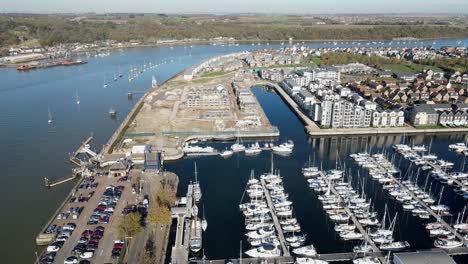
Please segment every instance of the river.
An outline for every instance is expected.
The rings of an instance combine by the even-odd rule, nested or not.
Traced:
[[[3,228],[0,252],[4,263],[31,263],[35,258],[34,252],[38,250],[33,239],[70,190],[73,181],[50,190],[43,187],[43,178],[56,179],[69,175],[72,167],[68,161],[68,153],[73,152],[91,132],[95,136],[94,147],[100,149],[141,95],[150,86],[152,74],[160,83],[186,68],[214,56],[238,51],[265,48],[276,48],[280,45],[258,46],[245,45],[235,46],[219,46],[201,45],[190,48],[182,46],[149,48],[137,48],[117,51],[104,58],[88,58],[88,64],[72,67],[59,67],[20,73],[10,68],[0,69],[0,142],[2,171],[0,178],[2,185],[0,209],[3,213],[0,224]],[[343,160],[351,148],[363,147],[362,139],[350,138],[317,139],[309,142],[299,121],[276,95],[257,89],[255,93],[273,124],[279,126],[282,138],[292,139],[297,144],[294,153],[290,158],[275,158],[275,164],[285,177],[286,190],[291,193],[297,215],[309,240],[315,244],[320,252],[344,251],[351,247],[338,241],[313,195],[306,187],[305,181],[300,174],[300,169],[313,151],[317,151],[317,159],[323,160],[324,166],[334,166],[337,148]],[[198,159],[200,179],[204,193],[203,201],[209,225],[206,235],[205,252],[209,258],[234,257],[239,253],[239,242],[243,237],[243,221],[237,208],[247,178],[252,168],[259,174],[269,169],[269,154],[264,153],[256,158],[248,158],[241,155],[225,160],[215,157]],[[179,194],[193,174],[193,158],[167,164],[167,168],[178,173],[181,179]],[[130,66],[140,66],[147,62],[166,63],[155,69],[147,71],[130,83],[126,80]],[[437,137],[433,144],[435,152],[447,150],[447,144],[462,139],[455,136]],[[395,136],[373,138],[375,148],[386,147],[400,139]],[[437,40],[436,45],[458,45],[458,40]],[[118,111],[116,120],[109,118],[108,112],[111,107]],[[114,82],[112,76],[120,71],[125,76]],[[54,122],[48,126],[48,108],[52,114]],[[333,44],[313,43],[309,46],[334,46]],[[127,99],[127,91],[134,91],[133,99]],[[107,88],[103,88],[104,79],[110,84]],[[81,104],[75,104],[77,93]],[[368,183],[367,188],[379,188]],[[459,42],[466,46],[468,39]],[[376,208],[382,207],[377,201]],[[357,45],[346,43],[337,45]],[[423,45],[433,44],[429,41]]]

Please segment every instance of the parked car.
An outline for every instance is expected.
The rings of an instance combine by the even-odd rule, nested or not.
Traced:
[[[84,259],[88,259],[93,257],[94,255],[94,251],[86,251],[80,254],[80,258]]]
[[[68,224],[64,225],[62,229],[65,230],[69,230],[73,231],[76,227],[76,224],[74,223],[66,223]]]
[[[77,257],[73,256],[69,256],[71,257],[67,257],[64,262],[64,264],[77,264],[79,262]]]
[[[84,243],[79,243],[72,249],[71,254],[74,255],[79,255],[83,253],[84,252],[86,248],[86,244]]]

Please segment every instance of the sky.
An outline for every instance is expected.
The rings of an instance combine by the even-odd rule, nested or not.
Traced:
[[[364,13],[468,13],[468,0],[370,0],[0,0],[0,13],[11,12],[46,13],[73,13],[94,12],[98,13],[121,12],[127,13],[131,12],[152,13],[201,13],[208,14],[243,13],[281,13],[306,14]]]

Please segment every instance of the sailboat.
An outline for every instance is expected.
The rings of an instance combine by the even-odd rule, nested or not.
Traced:
[[[313,163],[314,163],[311,167],[311,165],[310,154],[309,157],[308,167],[303,168],[302,171],[304,177],[314,177],[319,175],[320,173],[320,171],[318,167],[315,167],[315,152],[314,155]]]
[[[231,146],[231,150],[235,152],[240,152],[245,151],[246,147],[242,144],[240,143],[240,139],[239,134],[236,141],[236,143]]]
[[[158,86],[157,85],[157,81],[154,75],[152,77],[152,87]]]
[[[204,209],[204,205],[203,207],[203,218],[201,222],[201,226],[203,231],[206,231],[207,227],[208,224],[206,218],[205,219]]]
[[[197,174],[198,174],[197,171],[196,161],[195,164],[195,172],[194,170],[195,178],[195,182],[193,184],[193,195],[195,202],[199,202],[199,199],[200,201],[202,195],[199,182],[198,183]]]
[[[49,107],[48,110],[48,124],[51,124],[53,121],[52,115]]]
[[[79,95],[78,97],[78,93],[76,90],[76,104],[79,105],[80,104]]]
[[[107,81],[106,83],[106,79],[104,76],[103,88],[107,88],[108,86]]]

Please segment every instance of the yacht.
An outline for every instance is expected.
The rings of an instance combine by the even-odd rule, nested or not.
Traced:
[[[202,195],[200,185],[197,178],[198,173],[197,172],[197,168],[196,163],[194,163],[195,169],[194,173],[195,175],[195,180],[193,184],[193,196],[194,200],[196,203],[200,200]]]
[[[248,155],[256,155],[260,153],[261,153],[262,149],[261,149],[259,144],[258,143],[254,143],[256,144],[253,144],[248,148],[245,149],[245,153]]]
[[[230,147],[233,152],[240,152],[245,151],[246,147],[242,144],[240,142],[240,137],[237,137],[236,143],[235,143]]]
[[[353,231],[351,232],[343,232],[339,234],[340,237],[345,240],[361,240],[363,239],[363,235],[361,233],[357,233]]]
[[[195,219],[191,221],[190,237],[189,246],[191,252],[196,253],[200,252],[200,251],[202,247],[202,229],[201,222],[197,219]]]
[[[460,247],[463,245],[463,242],[453,239],[438,239],[434,241],[434,246],[438,248],[446,249],[450,249]]]
[[[184,153],[211,153],[215,152],[214,148],[210,147],[201,147],[199,146],[186,144],[183,149]]]
[[[235,153],[231,150],[227,150],[227,149],[223,151],[220,153],[220,155],[221,157],[226,158],[231,156]]]
[[[278,153],[288,154],[292,152],[293,151],[292,148],[287,147],[282,144],[278,146],[273,146],[272,149],[273,152]]]
[[[314,246],[313,245],[309,245],[301,247],[292,250],[294,254],[309,257],[315,257],[317,254],[317,252]]]
[[[245,252],[245,254],[251,257],[256,258],[263,258],[278,257],[282,254],[281,253],[280,249],[276,246],[271,244],[265,244],[261,246],[256,248],[251,249]]]
[[[383,244],[378,247],[382,250],[391,251],[400,251],[410,247],[410,244],[406,241],[397,241],[399,242],[395,242]]]

